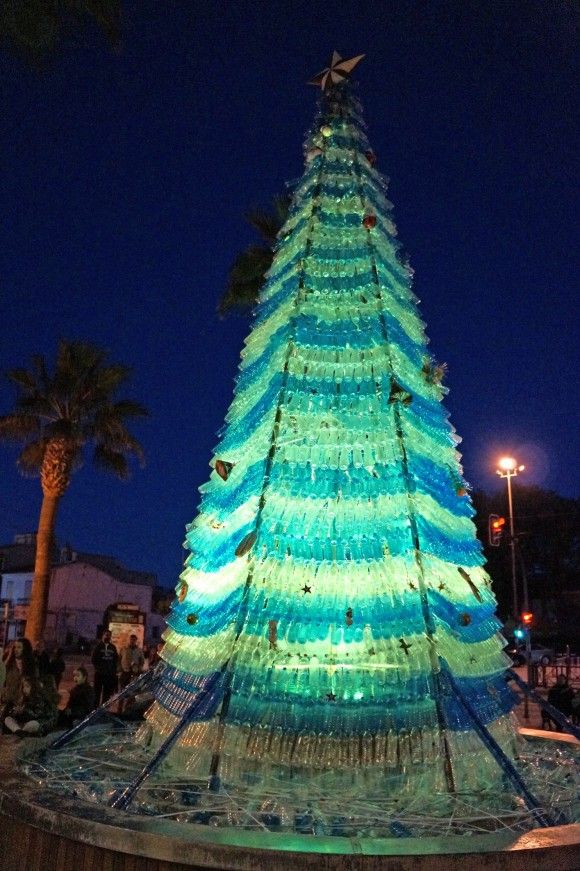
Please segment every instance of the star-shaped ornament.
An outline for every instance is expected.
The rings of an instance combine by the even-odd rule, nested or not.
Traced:
[[[332,702],[336,700],[336,695],[332,692],[330,692],[326,694],[326,697],[328,701]]]
[[[315,86],[320,86],[321,90],[325,91],[333,85],[339,84],[350,77],[352,71],[365,55],[363,54],[347,59],[343,59],[335,49],[327,67],[314,77],[309,83]]]
[[[306,594],[311,593],[311,587],[305,584],[304,587],[301,588],[302,592],[306,595]]]

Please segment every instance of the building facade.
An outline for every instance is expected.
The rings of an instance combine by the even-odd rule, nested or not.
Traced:
[[[46,645],[73,648],[82,648],[93,643],[101,630],[106,609],[119,602],[136,606],[144,614],[146,642],[158,641],[164,629],[164,619],[152,610],[153,592],[157,577],[151,573],[129,570],[113,557],[103,555],[78,552],[68,546],[54,549],[45,637]],[[35,547],[35,534],[16,535],[12,544],[0,546],[0,645],[4,639],[11,640],[23,634],[32,585]]]

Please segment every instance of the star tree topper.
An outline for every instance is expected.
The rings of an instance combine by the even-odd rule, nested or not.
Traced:
[[[351,72],[355,67],[365,56],[364,54],[358,55],[344,61],[336,50],[334,50],[329,65],[312,79],[308,83],[316,86],[320,86],[323,92],[332,85],[338,84],[350,77]]]

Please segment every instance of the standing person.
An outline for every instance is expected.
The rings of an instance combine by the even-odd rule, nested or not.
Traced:
[[[141,673],[144,663],[144,655],[143,651],[138,645],[137,635],[131,634],[129,640],[129,644],[121,650],[120,661],[120,688],[124,688]]]
[[[41,678],[45,675],[50,673],[49,668],[50,659],[43,641],[37,641],[34,647],[34,656],[39,677]]]
[[[64,710],[59,713],[58,725],[61,727],[70,728],[77,722],[83,719],[93,710],[94,704],[94,694],[93,689],[88,680],[88,673],[84,666],[79,666],[73,670],[73,677],[74,685],[70,691],[67,706]]]
[[[102,633],[101,641],[95,647],[92,656],[92,662],[95,670],[94,685],[95,704],[98,706],[105,703],[117,689],[117,669],[119,656],[117,649],[111,641],[111,633],[108,629]]]
[[[64,659],[62,648],[58,648],[53,652],[48,665],[48,672],[54,679],[56,689],[58,690],[61,681],[66,668],[66,663]]]
[[[14,641],[5,659],[6,675],[4,685],[0,693],[0,721],[3,719],[9,708],[17,702],[21,694],[21,682],[23,677],[37,679],[38,674],[34,654],[29,639],[23,638]]]
[[[160,654],[163,646],[160,642],[157,644],[153,644],[150,649],[148,663],[148,668],[151,669],[155,667],[162,659]]]
[[[4,660],[4,649],[0,647],[0,694],[4,686],[6,675],[6,668]]]

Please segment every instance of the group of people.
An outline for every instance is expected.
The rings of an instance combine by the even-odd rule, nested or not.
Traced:
[[[94,668],[94,687],[90,685],[88,670],[81,664],[73,670],[73,684],[64,710],[59,708],[60,697],[58,691],[66,666],[62,650],[58,648],[49,656],[41,642],[33,648],[28,638],[16,639],[0,659],[0,731],[23,736],[45,734],[55,728],[69,728],[85,717],[96,707],[110,699],[117,689],[126,687],[144,669],[145,657],[136,635],[131,635],[128,643],[119,653],[111,638],[111,634],[107,629],[93,650],[92,661]],[[154,646],[149,653],[149,667],[155,666],[159,660],[159,646]]]
[[[84,717],[93,708],[93,692],[88,680],[88,671],[80,665],[73,673],[74,686],[70,691],[67,706],[64,710],[59,710],[59,699],[58,688],[66,666],[61,651],[55,651],[52,657],[48,657],[40,643],[34,650],[27,638],[16,639],[2,657],[0,667],[0,725],[3,731],[23,736],[45,734],[52,729],[70,727],[76,719]]]
[[[138,644],[137,635],[131,634],[127,645],[119,652],[113,643],[110,630],[104,630],[100,641],[93,650],[92,661],[94,668],[94,684],[96,704],[104,704],[117,690],[126,688],[144,669],[145,661],[145,652]],[[160,659],[160,645],[153,645],[148,653],[148,667],[153,668]]]

